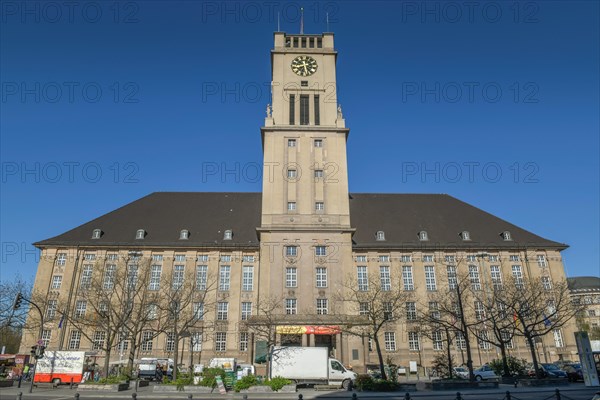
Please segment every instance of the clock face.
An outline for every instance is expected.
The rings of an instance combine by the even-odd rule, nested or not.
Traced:
[[[316,72],[317,68],[317,63],[315,59],[309,56],[298,56],[292,61],[291,66],[293,72],[300,76],[309,76]]]

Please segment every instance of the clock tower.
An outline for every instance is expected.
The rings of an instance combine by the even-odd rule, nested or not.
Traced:
[[[267,107],[267,117],[261,130],[263,143],[264,161],[261,226],[259,230],[261,246],[261,269],[266,268],[270,272],[263,274],[262,289],[271,296],[281,298],[287,314],[320,315],[331,312],[333,290],[352,263],[351,235],[346,152],[346,142],[349,134],[337,99],[336,66],[337,52],[334,47],[334,36],[331,32],[317,35],[276,32],[274,36],[274,47],[271,51],[272,75],[272,105]]]

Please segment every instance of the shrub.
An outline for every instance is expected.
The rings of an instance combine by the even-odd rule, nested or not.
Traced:
[[[285,378],[278,376],[277,376],[266,382],[265,383],[274,391],[278,391],[284,386],[292,383],[291,381]]]
[[[510,375],[525,375],[527,371],[527,361],[523,359],[519,359],[515,357],[511,356],[507,356],[507,361]],[[504,374],[502,359],[495,359],[490,362],[489,365],[493,370],[495,374],[499,376],[503,376]]]
[[[85,384],[97,384],[101,385],[108,384],[117,384],[125,382],[129,380],[129,377],[125,375],[116,375],[118,376],[113,375],[106,378],[99,379],[98,381],[90,380],[85,382]]]
[[[198,385],[203,386],[214,388],[216,385],[216,376],[220,375],[223,379],[225,377],[225,373],[224,369],[220,368],[208,368],[203,371],[202,375],[202,379]]]
[[[249,375],[242,378],[235,383],[234,388],[235,392],[239,392],[240,390],[244,390],[249,388],[250,387],[258,385],[258,381],[255,376],[251,375]]]
[[[372,377],[370,375],[364,374],[359,374],[354,383],[355,388],[360,391],[371,390],[372,390],[374,386],[374,382]]]

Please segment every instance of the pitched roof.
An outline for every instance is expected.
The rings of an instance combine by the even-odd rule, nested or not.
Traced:
[[[159,247],[240,246],[258,247],[259,243],[256,228],[260,226],[262,193],[176,192],[159,192],[151,194],[55,237],[35,243],[39,248],[55,245]],[[567,245],[547,240],[450,196],[443,194],[350,194],[351,226],[357,230],[353,237],[355,248],[487,248],[515,248],[532,247],[565,249]],[[418,231],[427,231],[430,240],[425,242],[419,241]],[[189,240],[179,240],[179,234],[182,229],[189,230]],[[505,241],[499,234],[504,231],[510,231],[513,241]],[[146,230],[146,238],[136,240],[135,236],[138,229]],[[233,231],[232,240],[222,240],[226,228]],[[459,236],[462,231],[469,231],[472,240],[465,241]],[[385,241],[376,241],[376,231],[385,231]],[[93,229],[102,229],[102,236],[98,239],[92,239]]]
[[[600,277],[586,276],[579,277],[575,277],[567,278],[568,285],[570,290],[575,291],[582,291],[580,290],[586,291],[590,290],[595,291],[600,291]]]

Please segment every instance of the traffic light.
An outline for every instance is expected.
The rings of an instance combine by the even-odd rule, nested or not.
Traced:
[[[44,356],[45,346],[41,345],[38,345],[36,350],[35,353],[35,358],[38,359],[43,357]]]
[[[13,304],[13,310],[16,310],[20,308],[23,298],[22,294],[19,292],[16,297]]]
[[[35,355],[37,352],[37,345],[35,345],[31,347],[31,351],[29,352],[33,355],[31,356],[35,356]]]

